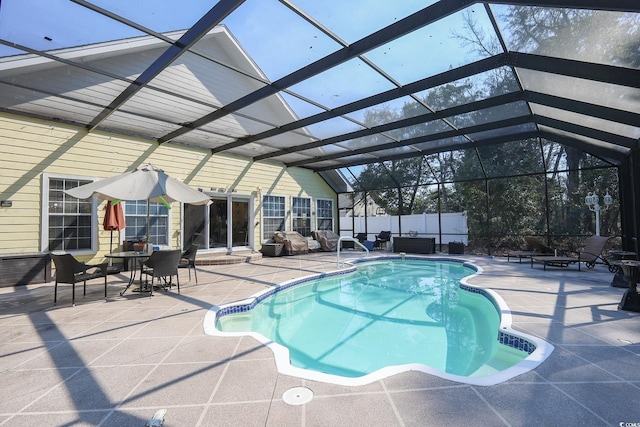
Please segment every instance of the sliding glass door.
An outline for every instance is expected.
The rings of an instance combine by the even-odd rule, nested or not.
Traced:
[[[206,226],[205,216],[206,212],[206,206],[199,206],[184,204],[184,223],[183,227],[184,231],[184,239],[183,250],[194,244],[197,244],[201,250],[206,247],[206,236],[205,232]]]
[[[228,215],[227,208],[228,204],[226,199],[212,199],[212,203],[209,207],[209,248],[226,248],[230,246],[227,243],[227,221]]]
[[[231,230],[231,243],[232,247],[244,247],[249,246],[249,200],[232,199],[231,209],[232,213]]]
[[[229,195],[225,196],[212,195],[210,206],[202,206],[184,205],[184,248],[192,244],[198,244],[201,250],[225,250],[252,246],[252,232],[249,227],[252,222],[251,208],[252,200],[250,196]]]

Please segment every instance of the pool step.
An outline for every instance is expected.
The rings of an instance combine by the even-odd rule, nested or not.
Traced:
[[[213,265],[217,265],[238,264],[257,260],[262,258],[262,253],[258,251],[252,251],[248,250],[246,251],[242,251],[227,253],[199,253],[196,257],[195,264],[200,266]]]

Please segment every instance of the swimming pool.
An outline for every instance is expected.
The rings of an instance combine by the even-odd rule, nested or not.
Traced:
[[[205,331],[213,335],[250,335],[269,346],[275,353],[279,371],[290,375],[338,384],[353,385],[365,384],[406,370],[418,370],[461,382],[482,385],[496,384],[533,368],[549,355],[553,347],[541,340],[510,330],[510,314],[503,300],[493,291],[468,285],[467,279],[481,270],[474,265],[449,259],[436,260],[419,257],[385,257],[356,263],[352,268],[288,282],[243,301],[212,309],[205,320]]]

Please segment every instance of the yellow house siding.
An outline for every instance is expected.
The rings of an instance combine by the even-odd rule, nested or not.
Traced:
[[[43,173],[102,179],[150,163],[162,168],[170,175],[195,188],[207,190],[223,187],[240,195],[251,195],[254,199],[254,213],[258,220],[260,211],[259,188],[262,194],[276,194],[286,196],[288,209],[291,195],[335,199],[336,195],[318,174],[301,168],[287,168],[279,164],[266,162],[253,163],[241,157],[225,155],[213,155],[204,150],[96,131],[89,133],[78,127],[0,113],[0,167],[3,172],[0,178],[0,200],[13,200],[13,208],[0,208],[0,253],[27,253],[40,251],[40,234],[42,186]],[[109,233],[101,228],[106,202],[98,201],[98,253],[94,258],[102,258],[109,249]],[[171,210],[171,246],[178,246],[180,242],[181,209],[179,203],[174,203]],[[255,247],[260,248],[260,225],[253,229]]]

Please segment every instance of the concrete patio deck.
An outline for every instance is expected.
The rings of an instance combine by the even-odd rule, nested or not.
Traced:
[[[604,266],[578,272],[577,267],[543,269],[526,263],[508,263],[506,258],[455,256],[473,261],[485,271],[469,282],[496,290],[511,308],[514,329],[542,338],[556,347],[550,357],[539,368],[495,386],[483,387],[457,383],[418,372],[403,373],[362,387],[344,387],[285,376],[277,372],[272,352],[251,338],[216,338],[203,334],[203,320],[209,307],[241,299],[282,281],[336,269],[335,253],[317,253],[297,256],[255,259],[247,263],[198,266],[199,285],[188,281],[187,269],[180,270],[181,296],[175,291],[155,292],[153,297],[128,291],[122,298],[118,293],[125,286],[126,274],[109,276],[109,297],[105,300],[99,279],[88,286],[88,297],[77,296],[77,306],[71,307],[70,285],[61,285],[57,306],[53,306],[53,283],[0,289],[0,385],[0,426],[144,426],[158,409],[167,409],[164,426],[438,426],[450,425],[497,426],[614,426],[640,422],[640,314],[616,310],[625,290],[609,286],[613,276]],[[281,398],[286,390],[301,385],[314,391],[313,399],[304,405],[290,406]]]

